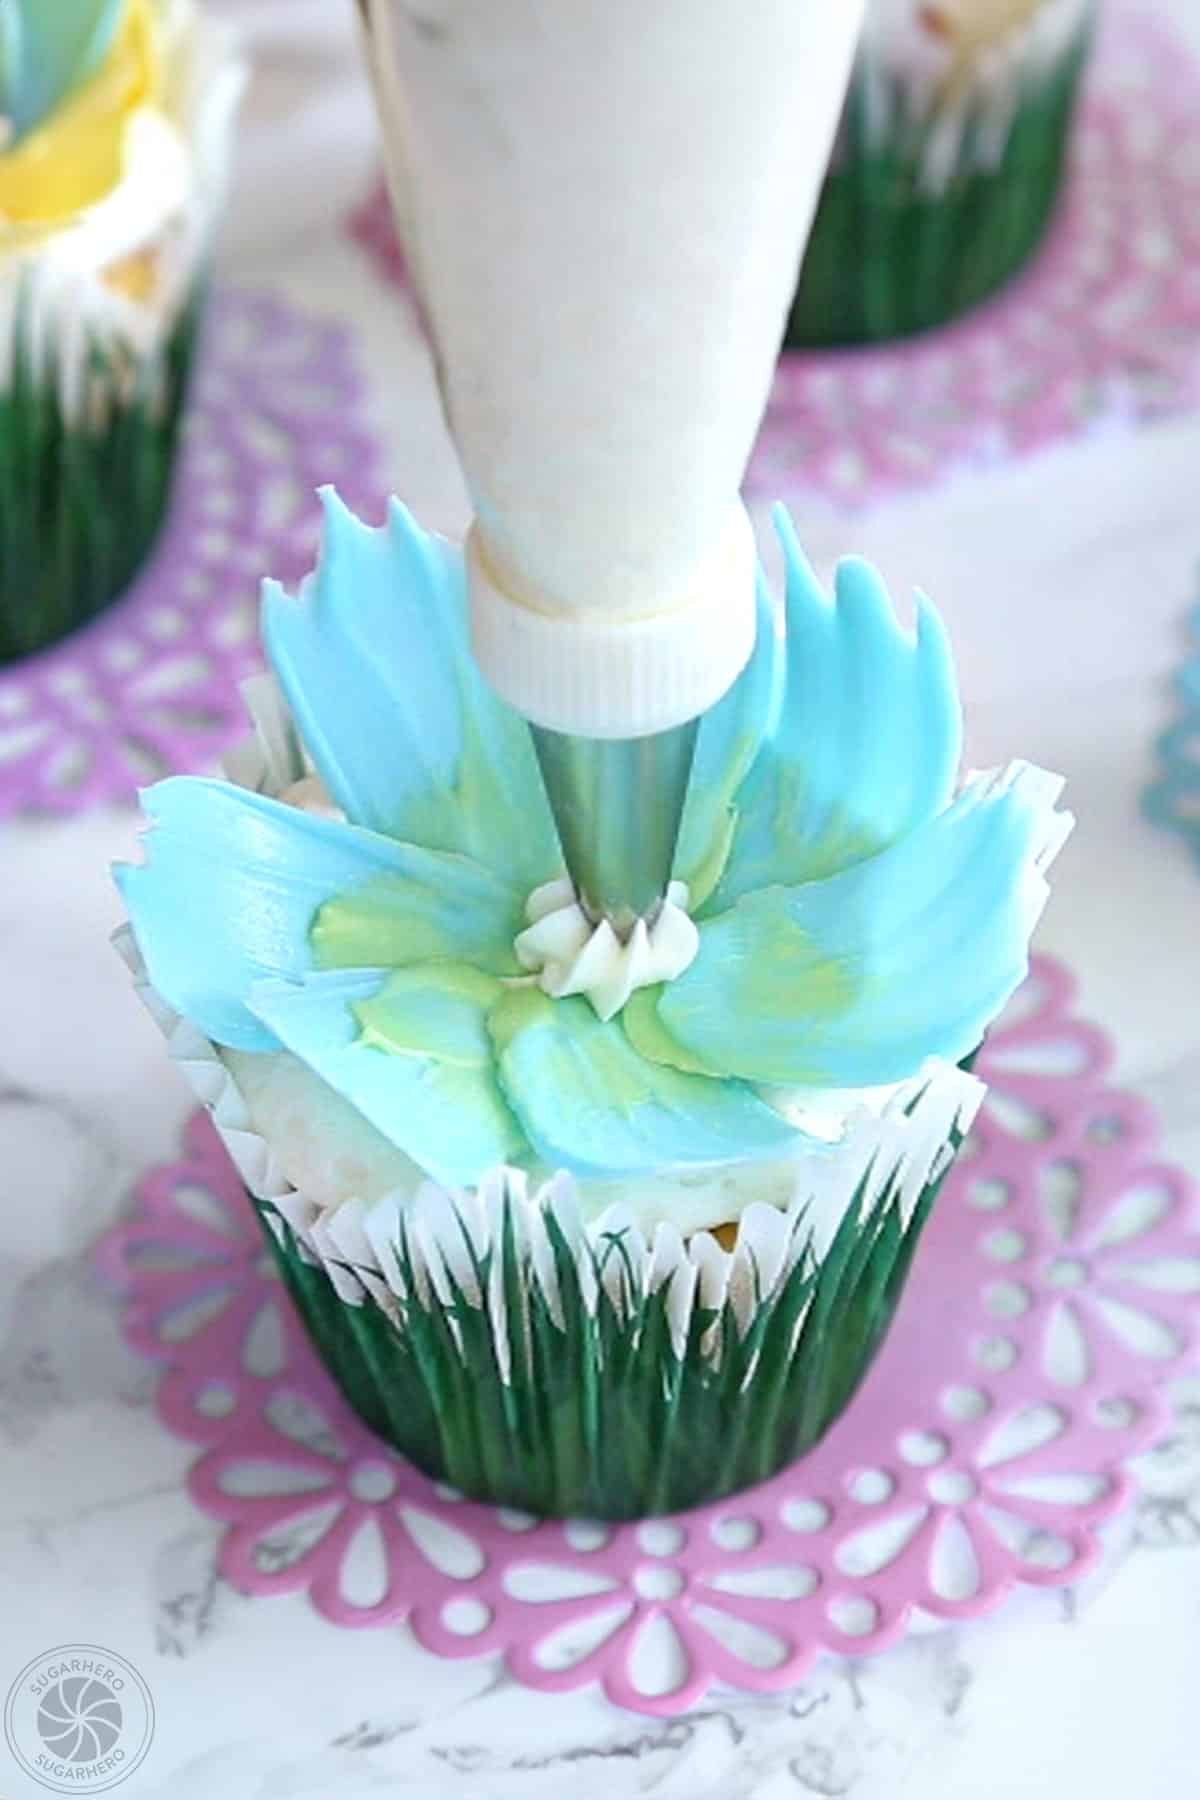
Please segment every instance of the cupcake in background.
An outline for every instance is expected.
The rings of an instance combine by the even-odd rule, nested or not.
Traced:
[[[867,19],[832,161],[789,319],[784,343],[794,348],[877,341],[911,334],[948,322],[996,291],[1029,260],[1047,229],[1061,189],[1075,104],[1093,32],[1098,0],[868,0]]]
[[[7,0],[0,14],[0,634],[0,664],[41,649],[88,620],[123,591],[150,550],[167,506],[181,416],[203,300],[208,249],[225,187],[231,130],[243,73],[230,36],[185,0]]]
[[[1071,823],[1057,807],[1061,780],[1024,764],[960,779],[961,716],[953,663],[937,612],[922,601],[916,631],[903,629],[877,572],[850,560],[826,593],[780,518],[787,575],[785,640],[762,580],[757,645],[746,671],[701,724],[670,894],[651,925],[640,919],[626,943],[584,914],[565,875],[527,724],[489,689],[470,656],[463,550],[423,532],[399,504],[372,530],[328,496],[321,561],[295,597],[268,583],[262,624],[271,673],[251,685],[257,736],[231,764],[229,781],[173,778],[145,792],[144,863],[117,872],[131,922],[119,943],[178,1063],[213,1113],[324,1365],[368,1425],[425,1470],[471,1495],[545,1514],[626,1517],[690,1507],[765,1479],[816,1441],[850,1400],[889,1328],[930,1210],[984,1091],[964,1066],[1023,975],[1050,864]]]

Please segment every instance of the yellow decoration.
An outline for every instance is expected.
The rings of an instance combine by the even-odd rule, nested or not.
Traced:
[[[153,299],[159,285],[161,257],[157,247],[138,251],[110,265],[103,271],[102,279],[109,289],[138,304],[147,304]]]
[[[108,58],[95,75],[13,148],[0,155],[0,249],[7,227],[15,227],[24,242],[62,226],[107,196],[118,184],[124,172],[125,137],[133,113],[158,99],[163,85],[163,70],[152,0],[129,0],[126,17]]]
[[[946,86],[953,95],[965,87],[978,60],[989,51],[1002,45],[1030,23],[1042,7],[1044,0],[933,0],[920,9],[920,21],[930,33],[945,42],[952,52],[953,62],[947,76]]]

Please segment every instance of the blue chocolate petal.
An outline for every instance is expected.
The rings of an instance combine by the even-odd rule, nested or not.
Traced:
[[[978,1044],[986,1027],[1026,974],[1029,937],[1046,891],[1039,863],[1068,821],[1050,810],[1061,783],[1030,769],[1005,788],[986,777],[970,785],[946,813],[926,822],[876,857],[820,882],[762,889],[702,926],[700,951],[689,969],[660,993],[658,1012],[669,1037],[712,1067],[754,1083],[851,1088],[903,1080],[932,1055],[956,1062]]]
[[[675,857],[674,874],[689,887],[689,910],[696,914],[718,883],[728,857],[739,815],[738,793],[763,744],[777,726],[784,693],[785,664],[782,635],[765,579],[760,572],[757,599],[757,633],[754,651],[744,671],[718,705],[703,716],[698,733],[692,773]]]
[[[602,1022],[584,998],[551,1000],[535,988],[510,989],[488,1015],[502,1088],[528,1139],[546,1163],[584,1177],[644,1174],[789,1154],[807,1141],[744,1085],[689,1074],[645,1060],[634,1048],[619,1021]]]
[[[784,508],[776,509],[776,522],[787,566],[786,690],[772,739],[765,745],[737,796],[739,824],[723,877],[707,910],[714,914],[745,894],[775,882],[790,884],[822,879],[872,856],[945,808],[953,792],[961,751],[961,712],[952,656],[939,614],[920,596],[915,635],[901,628],[882,578],[867,562],[849,558],[838,567],[833,601],[827,597],[805,559]]]
[[[416,972],[409,970],[404,998],[414,1022],[413,1038],[451,1049],[452,1061],[411,1048],[399,1053],[385,1045],[373,1026],[363,1023],[387,992],[387,970],[315,973],[299,983],[263,982],[254,986],[250,1004],[275,1037],[435,1180],[449,1186],[472,1185],[490,1168],[509,1161],[526,1149],[520,1129],[503,1101],[488,1052],[482,1005],[463,988],[455,995],[438,992],[421,1025]],[[485,1049],[481,1059],[464,1054],[463,1046],[475,1036]]]
[[[358,965],[450,958],[486,962],[511,957],[511,922],[520,905],[513,891],[473,865],[310,814],[222,782],[178,777],[157,784],[141,797],[152,826],[144,840],[146,861],[117,868],[116,875],[151,982],[168,1004],[217,1042],[249,1051],[274,1048],[276,1041],[246,1004],[252,984],[267,977],[300,977],[315,966],[310,929],[326,901],[356,920],[355,895],[390,929],[373,937],[387,952],[372,959],[366,952],[373,934],[362,933]]]
[[[294,598],[273,581],[263,584],[263,634],[269,659],[285,692],[302,738],[334,800],[354,823],[430,848],[462,853],[503,874],[526,893],[559,872],[561,856],[526,723],[491,691],[473,662],[468,637],[463,560],[460,548],[422,530],[399,502],[392,501],[385,527],[367,527],[326,488],[324,533],[317,568]]]

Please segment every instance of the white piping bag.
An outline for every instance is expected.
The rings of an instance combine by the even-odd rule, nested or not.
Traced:
[[[489,682],[532,723],[569,868],[587,908],[625,930],[665,892],[698,719],[733,683],[753,648],[756,551],[738,492],[766,400],[783,325],[826,165],[862,17],[863,0],[362,0],[399,227],[431,339],[444,406],[476,512],[468,543],[473,649]]]

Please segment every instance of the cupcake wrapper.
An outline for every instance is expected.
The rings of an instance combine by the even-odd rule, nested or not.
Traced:
[[[1017,63],[1001,80],[982,83],[945,106],[915,92],[910,81],[863,55],[847,99],[837,154],[823,191],[785,335],[785,345],[798,348],[876,341],[912,334],[945,323],[991,295],[1025,264],[1045,235],[1059,195],[1077,95],[1091,44],[1094,9],[1090,5],[1051,61],[1040,55]]]
[[[0,665],[40,650],[85,623],[123,592],[150,550],[164,517],[201,312],[210,242],[226,191],[233,120],[246,73],[226,30],[198,19],[182,51],[170,104],[193,150],[195,183],[188,207],[137,248],[154,261],[152,302],[132,299],[108,278],[111,268],[78,268],[56,238],[11,263],[0,277]]]
[[[495,1170],[472,1192],[450,1193],[428,1182],[412,1197],[322,1209],[288,1183],[215,1046],[170,1011],[147,983],[132,934],[126,927],[115,940],[179,1067],[207,1107],[250,1194],[296,1308],[329,1372],[363,1421],[420,1467],[472,1496],[550,1516],[635,1517],[684,1509],[763,1480],[813,1444],[850,1400],[887,1331],[934,1199],[982,1097],[982,1085],[964,1071],[943,1070],[882,1119],[875,1156],[852,1170],[821,1159],[842,1196],[799,1194],[788,1212],[757,1204],[743,1213],[732,1252],[706,1232],[684,1239],[666,1222],[649,1239],[622,1207],[584,1224],[570,1179],[561,1175],[533,1194],[519,1171]],[[827,1243],[817,1241],[811,1220],[838,1220]]]
[[[438,1225],[414,1220],[388,1247],[400,1270],[396,1286],[339,1258],[337,1230],[300,1235],[279,1207],[260,1206],[285,1283],[330,1372],[365,1422],[418,1465],[466,1494],[546,1516],[637,1517],[676,1511],[729,1494],[768,1477],[812,1445],[850,1400],[886,1332],[952,1147],[908,1219],[892,1191],[849,1210],[825,1260],[817,1265],[808,1250],[802,1215],[773,1213],[770,1227],[746,1213],[732,1257],[704,1233],[682,1245],[661,1231],[648,1248],[632,1225],[610,1218],[602,1234],[571,1240],[561,1201],[543,1207],[497,1187],[483,1239],[474,1236],[481,1219],[452,1202]],[[756,1265],[754,1245],[764,1235],[780,1266],[769,1283]]]
[[[122,594],[150,551],[164,518],[203,301],[203,290],[197,287],[160,351],[138,360],[119,347],[94,340],[87,355],[85,416],[71,418],[64,409],[63,353],[44,328],[40,353],[34,353],[24,310],[17,309],[10,386],[0,393],[0,665],[47,647],[91,619]]]

